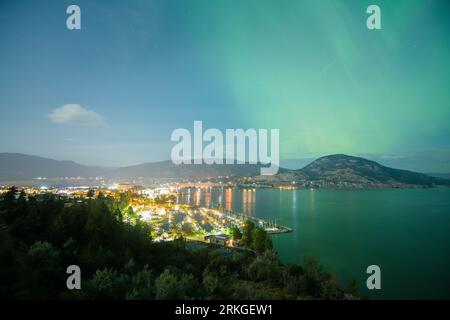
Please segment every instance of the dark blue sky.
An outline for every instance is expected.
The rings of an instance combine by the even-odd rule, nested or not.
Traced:
[[[38,6],[36,1],[11,1],[1,5],[0,25],[3,48],[0,55],[1,119],[2,133],[13,131],[15,136],[1,141],[1,151],[14,151],[61,158],[69,158],[88,163],[97,163],[113,165],[168,158],[170,147],[169,137],[174,128],[192,126],[192,122],[201,115],[211,125],[219,126],[221,121],[238,124],[232,117],[227,118],[225,110],[230,103],[217,86],[221,79],[213,79],[197,60],[177,19],[183,12],[173,15],[178,11],[175,1],[170,5],[163,2],[152,4],[148,1],[77,1],[82,11],[82,31],[68,31],[65,26],[67,16],[65,10],[71,1],[40,1]],[[109,128],[94,128],[74,125],[52,124],[46,116],[54,109],[70,103],[92,110],[103,116]]]
[[[307,158],[333,153],[345,153],[389,161],[411,169],[423,171],[450,171],[449,113],[449,6],[447,1],[379,1],[383,14],[383,29],[375,33],[365,28],[366,8],[370,1],[225,1],[98,1],[19,1],[0,1],[0,135],[0,152],[18,152],[99,165],[125,165],[170,158],[170,134],[176,127],[192,128],[193,120],[203,120],[206,127],[227,128],[280,128],[282,159]],[[82,31],[66,30],[66,7],[71,4],[80,5],[82,13]],[[54,111],[67,105],[79,105],[83,114],[67,121]]]

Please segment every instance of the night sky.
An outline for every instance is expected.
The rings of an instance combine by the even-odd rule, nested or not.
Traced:
[[[114,166],[169,159],[171,147],[170,134],[176,128],[192,128],[194,120],[202,120],[206,128],[280,128],[280,155],[283,160],[309,158],[336,153],[364,156],[388,165],[426,172],[450,172],[450,1],[401,0],[391,1],[262,0],[98,1],[12,1],[0,0],[0,152],[18,152],[90,164]],[[82,30],[69,31],[66,27],[66,7],[71,4],[80,5]],[[382,14],[382,30],[368,30],[366,9],[369,4],[379,4]]]

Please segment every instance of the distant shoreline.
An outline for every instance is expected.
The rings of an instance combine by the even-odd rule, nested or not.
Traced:
[[[437,189],[441,188],[445,189],[450,188],[450,185],[412,185],[390,186],[389,185],[352,187],[345,186],[341,187],[325,186],[315,187],[294,186],[286,184],[275,185],[273,186],[266,185],[244,186],[238,184],[232,185],[217,185],[206,187],[200,184],[192,183],[190,186],[182,187],[182,189],[222,188],[245,189],[265,189],[288,190],[368,190],[378,190],[401,189]],[[15,186],[20,188],[45,186],[51,188],[59,188],[78,187],[83,186],[93,188],[106,188],[106,185],[99,185],[97,180],[86,178],[68,180],[70,181],[60,178],[50,178],[43,180],[33,179],[0,181],[0,187],[8,187]],[[177,183],[175,179],[171,179],[173,184]]]

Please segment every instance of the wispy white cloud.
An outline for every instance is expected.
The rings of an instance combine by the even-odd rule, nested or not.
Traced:
[[[99,114],[92,110],[88,110],[77,104],[67,104],[55,109],[49,114],[48,113],[48,117],[53,123],[64,124],[73,124],[85,126],[96,127],[108,127],[108,126],[103,117]]]

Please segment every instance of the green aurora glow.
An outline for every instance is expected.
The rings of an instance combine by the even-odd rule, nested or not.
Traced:
[[[382,9],[382,30],[376,31],[368,30],[365,26],[367,15],[364,10],[374,1],[254,1],[223,1],[195,1],[196,6],[189,5],[192,40],[196,42],[206,67],[220,73],[226,80],[228,92],[235,104],[236,117],[248,119],[248,126],[281,128],[281,157],[297,156],[301,154],[320,154],[343,153],[353,154],[374,153],[382,154],[412,151],[416,149],[440,149],[449,147],[450,92],[448,88],[450,76],[449,12],[444,10],[449,5],[434,1],[375,1]]]

